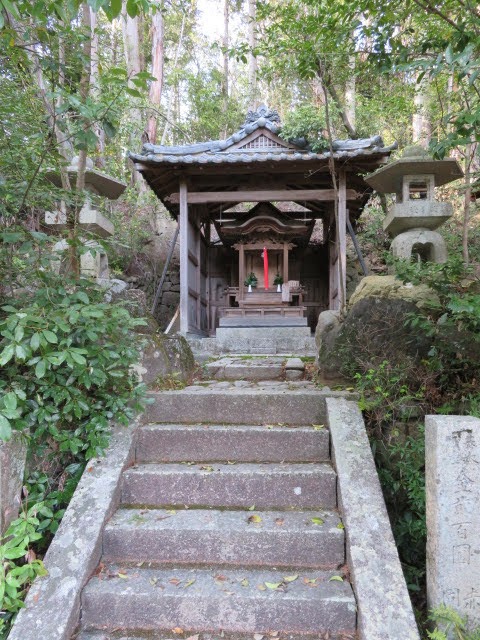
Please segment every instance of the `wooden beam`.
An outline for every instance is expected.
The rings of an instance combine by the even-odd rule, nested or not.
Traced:
[[[180,216],[179,215],[180,233],[180,333],[184,335],[188,332],[189,328],[188,307],[189,306],[188,275],[189,266],[188,227],[189,222],[188,217],[187,184],[185,180],[181,180],[179,190]]]
[[[268,202],[273,201],[335,201],[335,191],[332,189],[321,189],[289,190],[281,189],[279,190],[262,190],[222,191],[200,192],[192,192],[188,193],[188,203],[194,204],[201,203],[224,202],[259,202],[264,201]],[[347,200],[357,200],[361,195],[351,189],[347,189],[345,195]],[[165,199],[174,204],[179,203],[180,197],[178,193],[173,193]]]

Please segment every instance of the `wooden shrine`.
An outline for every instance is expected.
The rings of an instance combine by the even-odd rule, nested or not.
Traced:
[[[380,137],[358,140],[334,141],[333,148],[335,183],[329,165],[330,149],[313,153],[304,140],[288,141],[282,138],[278,113],[263,106],[255,112],[249,112],[243,126],[228,139],[175,147],[145,144],[141,154],[129,154],[136,168],[180,225],[180,330],[184,334],[214,335],[221,318],[235,317],[250,318],[253,325],[257,317],[283,318],[303,316],[313,329],[321,310],[341,308],[345,303],[347,215],[352,223],[358,218],[372,191],[362,177],[387,163],[392,147],[385,147]],[[252,272],[258,280],[250,293],[245,281]],[[282,282],[279,292],[273,283],[280,278]]]

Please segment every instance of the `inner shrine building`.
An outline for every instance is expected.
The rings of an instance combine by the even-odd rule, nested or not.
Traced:
[[[254,112],[250,111],[243,126],[227,139],[180,146],[144,145],[141,154],[129,154],[135,166],[180,226],[180,333],[213,336],[219,326],[283,326],[309,325],[314,330],[320,311],[339,308],[345,303],[347,218],[353,225],[373,192],[363,177],[386,163],[393,147],[385,147],[380,136],[365,139],[334,141],[332,146],[318,152],[312,151],[304,140],[289,141],[282,138],[278,113],[263,106]]]

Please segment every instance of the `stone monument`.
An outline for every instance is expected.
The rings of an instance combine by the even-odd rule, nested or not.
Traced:
[[[426,416],[426,498],[427,520],[427,598],[429,608],[444,604],[454,609],[468,619],[467,629],[472,630],[480,626],[480,420],[472,417],[458,416]]]
[[[126,188],[125,184],[106,174],[94,169],[92,159],[87,159],[85,175],[85,201],[79,213],[78,225],[83,231],[88,232],[98,237],[107,238],[114,234],[114,226],[95,206],[95,199],[105,197],[113,201],[121,196]],[[81,274],[105,280],[109,278],[108,257],[103,247],[93,238],[85,239],[84,244],[89,250],[80,257]],[[55,231],[63,231],[68,228],[67,215],[65,203],[61,202],[57,211],[45,213],[45,224]],[[68,174],[72,184],[75,184],[78,171],[78,157],[75,157],[67,169]],[[50,170],[46,175],[47,179],[57,186],[61,186],[60,173]],[[69,247],[65,239],[55,245],[54,250],[61,253]]]
[[[462,170],[457,161],[451,158],[440,160],[433,160],[422,147],[414,146],[406,149],[402,157],[379,169],[364,180],[379,193],[396,193],[396,201],[383,222],[383,228],[392,238],[391,251],[395,257],[409,260],[413,257],[420,261],[427,261],[439,263],[445,262],[447,258],[447,250],[442,236],[436,231],[454,212],[451,203],[435,201],[435,187],[444,185],[463,176]]]

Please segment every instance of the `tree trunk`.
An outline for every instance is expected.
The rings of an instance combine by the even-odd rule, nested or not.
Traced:
[[[256,34],[255,30],[256,26],[256,0],[248,0],[248,42],[250,50],[248,60],[248,81],[249,99],[252,109],[256,109],[258,105],[257,96],[257,67],[258,69],[257,59],[254,53],[254,50],[256,46]]]
[[[99,65],[99,42],[98,33],[96,29],[97,25],[97,14],[90,8],[91,18],[91,32],[92,36],[91,43],[91,59],[90,82],[90,94],[94,100],[98,100],[100,96]],[[105,133],[99,122],[94,125],[94,132],[98,138],[97,149],[98,154],[95,160],[95,165],[100,168],[104,167],[105,163],[104,155],[105,151]]]
[[[428,145],[431,137],[431,125],[428,116],[428,106],[427,85],[423,80],[417,86],[414,99],[414,113],[412,119],[412,139],[414,143],[417,143],[425,147]]]
[[[335,105],[339,115],[346,130],[348,135],[352,139],[357,139],[358,137],[355,127],[352,124],[347,114],[347,112],[342,102],[335,86],[333,82],[327,73],[320,75],[321,80],[327,90]]]
[[[355,74],[356,68],[356,60],[354,55],[350,55],[348,64],[349,76],[346,82],[345,89],[345,111],[346,117],[350,124],[353,130],[356,130],[356,78]]]
[[[139,25],[138,17],[131,18],[126,11],[126,2],[124,0],[122,8],[121,20],[124,48],[124,52],[128,77],[131,78],[142,71],[141,62],[140,46]],[[140,146],[140,142],[143,131],[141,112],[139,107],[135,106],[130,109],[130,120],[132,127],[129,144],[130,148],[135,150]],[[141,175],[132,167],[131,180],[133,185],[137,185],[141,187],[143,183]]]
[[[172,112],[175,106],[175,102],[178,90],[178,85],[177,87],[171,87],[170,92],[168,103],[167,112],[165,120],[165,124],[163,132],[161,141],[161,145],[164,145],[167,139]],[[183,43],[183,39],[186,17],[185,11],[183,14],[179,38],[175,54],[173,69],[176,69],[181,50]]]
[[[161,11],[157,11],[152,18],[152,75],[157,79],[151,83],[149,95],[149,102],[156,111],[152,111],[148,121],[147,130],[148,138],[152,145],[156,143],[157,136],[158,116],[157,112],[160,108],[163,84],[164,62],[164,23]]]
[[[464,264],[468,267],[469,261],[469,251],[468,242],[469,230],[470,212],[472,192],[471,179],[471,167],[473,158],[475,154],[476,145],[471,143],[466,145],[465,158],[465,183],[464,206],[462,230],[462,255]]]

